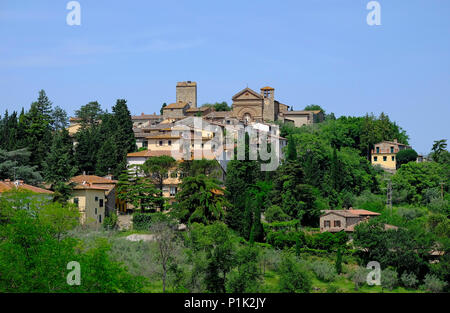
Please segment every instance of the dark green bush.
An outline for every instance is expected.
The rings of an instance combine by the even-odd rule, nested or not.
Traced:
[[[117,228],[118,217],[115,213],[111,213],[109,216],[105,217],[103,224],[103,227],[107,230],[113,230]]]
[[[155,213],[145,213],[137,212],[133,214],[133,229],[138,230],[149,230],[150,227],[153,223],[158,222],[170,222],[171,218],[167,215],[159,212]]]

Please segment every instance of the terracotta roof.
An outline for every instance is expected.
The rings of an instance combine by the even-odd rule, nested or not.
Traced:
[[[212,108],[208,107],[209,106],[201,106],[203,107],[199,107],[195,108],[196,107],[190,108],[186,111],[188,112],[200,112],[205,111]]]
[[[107,178],[94,175],[80,175],[73,177],[69,180],[72,182],[79,183],[88,182],[86,183],[97,184],[114,184],[118,182],[117,180],[114,180]]]
[[[49,194],[53,194],[53,192],[45,189],[26,184],[20,181],[12,181],[6,180],[4,181],[0,181],[0,193],[11,190],[14,188],[16,188],[20,190],[26,190],[31,191],[37,193]]]
[[[145,150],[141,151],[130,153],[127,154],[127,157],[148,157],[161,156],[165,155],[170,156],[172,155],[172,150],[152,150],[154,151],[148,150]]]
[[[377,216],[382,215],[379,213],[370,211],[361,209],[355,209],[349,208],[351,209],[347,210],[353,214],[358,215],[364,215]]]
[[[236,100],[234,99],[236,98],[242,94],[246,92],[248,92],[252,94],[257,97],[257,98],[262,99],[262,96],[258,93],[251,89],[247,87],[247,88],[244,89],[240,91],[232,97],[232,100]]]
[[[384,143],[388,143],[394,145],[409,147],[411,147],[411,146],[401,143],[393,141],[384,141],[380,142],[374,145],[378,145]]]
[[[330,214],[334,214],[339,215],[345,217],[358,217],[359,215],[354,214],[350,212],[348,211],[350,210],[325,210],[323,216]]]
[[[195,86],[198,84],[195,82],[189,81],[185,81],[183,82],[177,82],[177,86]]]
[[[78,184],[73,187],[74,190],[98,190],[107,191],[111,189],[110,187],[104,186],[99,186],[94,184],[88,183],[84,183],[86,184]]]
[[[206,115],[205,118],[225,118],[231,116],[231,111],[215,111]]]
[[[179,139],[182,137],[180,136],[172,136],[169,134],[165,134],[161,135],[150,135],[145,138],[152,139]]]
[[[164,110],[167,109],[181,109],[186,107],[187,105],[188,107],[188,103],[181,101],[179,101],[175,103],[172,103],[163,108]]]
[[[299,111],[287,111],[282,113],[285,115],[310,115],[311,113],[316,114],[316,111],[309,111],[301,110]],[[317,113],[319,112],[321,111],[317,111]]]
[[[162,119],[162,116],[160,115],[156,115],[155,113],[153,114],[147,114],[141,113],[141,115],[132,116],[131,118],[134,119],[138,119],[136,120],[143,119]]]
[[[381,214],[379,213],[366,210],[354,209],[351,208],[347,210],[326,210],[322,211],[325,213],[322,216],[332,213],[343,216],[344,217],[350,217],[369,216],[377,216]]]
[[[262,90],[274,90],[274,88],[267,86],[262,88],[260,89]]]

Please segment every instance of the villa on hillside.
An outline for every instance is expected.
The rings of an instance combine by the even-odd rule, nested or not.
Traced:
[[[397,160],[396,156],[399,151],[407,149],[411,149],[411,146],[400,143],[395,138],[394,141],[383,141],[374,145],[374,149],[372,149],[371,154],[371,161],[372,165],[380,165],[385,171],[393,173],[397,170]]]
[[[334,233],[338,232],[343,231],[350,233],[354,232],[355,226],[372,218],[380,215],[380,213],[370,211],[366,210],[356,209],[349,208],[348,210],[324,210],[322,215],[320,217],[320,232],[326,232],[326,231]],[[395,229],[398,227],[386,224],[385,225],[385,230],[390,229]]]

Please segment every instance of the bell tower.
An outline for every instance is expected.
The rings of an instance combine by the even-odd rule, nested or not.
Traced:
[[[263,120],[268,121],[275,121],[277,113],[275,109],[274,90],[274,88],[268,86],[266,87],[261,88],[261,95],[263,99]]]

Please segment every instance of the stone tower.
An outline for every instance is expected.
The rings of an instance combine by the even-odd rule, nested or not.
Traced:
[[[275,107],[274,92],[274,88],[270,87],[265,87],[261,88],[261,95],[263,98],[263,120],[266,121],[275,121],[278,113]]]
[[[188,81],[184,81],[186,82],[178,82],[176,86],[176,102],[182,101],[187,103],[189,104],[191,108],[197,108],[197,86],[196,82]]]

